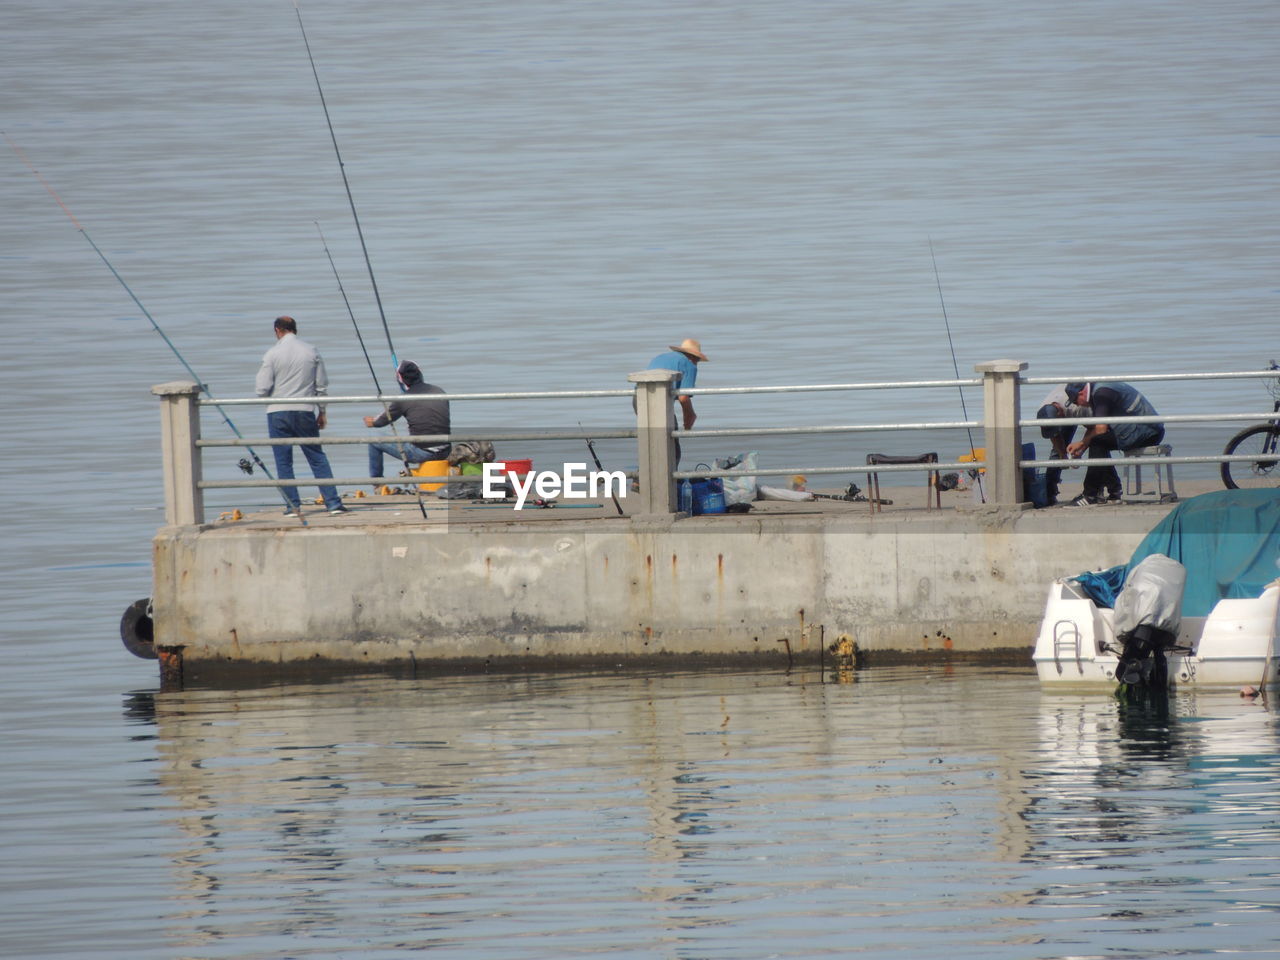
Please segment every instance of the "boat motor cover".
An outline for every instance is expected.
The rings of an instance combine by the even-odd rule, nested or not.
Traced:
[[[1181,608],[1187,576],[1186,568],[1179,562],[1161,554],[1151,554],[1130,569],[1124,585],[1115,602],[1114,626],[1117,637],[1127,636],[1140,626],[1146,626],[1177,635],[1181,622]]]

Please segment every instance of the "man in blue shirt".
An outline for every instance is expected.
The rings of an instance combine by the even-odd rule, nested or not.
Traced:
[[[708,359],[702,351],[700,343],[697,339],[686,338],[677,346],[670,346],[668,352],[659,355],[650,362],[647,369],[673,370],[679,373],[672,384],[676,400],[682,410],[683,430],[691,430],[696,418],[691,396],[681,392],[696,387],[697,364]],[[677,465],[682,455],[678,439],[675,443],[675,456]]]
[[[673,383],[676,399],[682,409],[684,430],[691,430],[696,419],[691,396],[680,393],[681,389],[687,390],[696,387],[697,364],[708,359],[702,351],[699,340],[687,338],[678,346],[670,346],[669,351],[656,357],[650,363],[647,369],[662,369],[673,370],[680,374]]]

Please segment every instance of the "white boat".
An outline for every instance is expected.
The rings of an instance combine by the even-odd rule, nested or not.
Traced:
[[[1216,603],[1207,617],[1182,617],[1175,645],[1166,652],[1169,682],[1186,685],[1251,685],[1260,688],[1280,681],[1280,581],[1273,581],[1255,599],[1223,599]],[[1115,610],[1097,605],[1074,579],[1064,578],[1052,583],[1033,655],[1040,681],[1047,683],[1116,683],[1122,643],[1118,642],[1114,625]]]
[[[1146,682],[1166,675],[1168,684],[1262,686],[1280,683],[1280,505],[1280,490],[1231,491],[1212,493],[1183,502],[1147,535],[1127,565],[1107,571],[1060,578],[1051,584],[1033,655],[1039,678],[1044,684]],[[1135,665],[1142,660],[1141,679]]]

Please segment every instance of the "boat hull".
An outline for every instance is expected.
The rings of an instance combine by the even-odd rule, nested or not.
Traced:
[[[1275,685],[1280,679],[1280,582],[1270,584],[1258,598],[1219,600],[1208,617],[1184,619],[1178,638],[1178,646],[1189,652],[1167,654],[1169,683],[1190,686],[1235,685]],[[1051,585],[1033,656],[1039,678],[1044,684],[1115,684],[1118,661],[1112,610],[1097,606],[1072,579],[1061,579]]]

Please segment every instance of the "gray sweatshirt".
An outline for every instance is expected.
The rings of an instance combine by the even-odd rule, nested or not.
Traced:
[[[326,396],[328,383],[324,363],[316,348],[291,333],[286,333],[265,353],[255,381],[256,393],[259,397],[293,398]],[[266,412],[299,411],[324,412],[324,406],[311,403],[284,403],[268,404]]]

